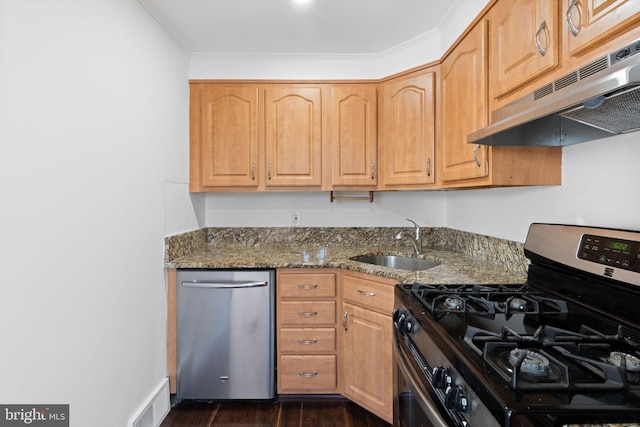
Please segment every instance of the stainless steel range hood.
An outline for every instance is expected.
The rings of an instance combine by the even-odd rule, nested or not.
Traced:
[[[563,146],[597,139],[619,134],[640,130],[640,39],[617,50],[522,97],[494,111],[491,125],[468,136],[468,143],[496,146]]]

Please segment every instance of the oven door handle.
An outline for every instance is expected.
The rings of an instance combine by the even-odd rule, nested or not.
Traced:
[[[394,337],[395,344],[394,348],[396,355],[397,364],[404,377],[411,382],[413,391],[415,391],[416,395],[415,397],[418,404],[423,411],[425,415],[432,423],[434,427],[448,427],[448,425],[442,418],[438,409],[430,397],[426,395],[422,389],[422,384],[418,377],[418,376],[414,369],[407,361],[400,347],[400,343],[398,339],[399,332],[395,330]]]

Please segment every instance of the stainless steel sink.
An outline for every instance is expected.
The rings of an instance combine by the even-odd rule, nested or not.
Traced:
[[[404,270],[417,271],[426,270],[440,265],[440,263],[421,259],[401,256],[389,255],[374,255],[372,256],[359,256],[351,258],[351,260],[387,267]]]

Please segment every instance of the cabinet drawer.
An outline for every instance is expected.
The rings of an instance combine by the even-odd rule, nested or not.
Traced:
[[[335,301],[282,301],[279,306],[281,325],[310,325],[335,324],[336,314],[336,308]]]
[[[393,309],[394,297],[394,286],[372,280],[345,274],[342,277],[342,286],[343,300],[365,308],[371,309],[386,315],[391,315]]]
[[[334,273],[294,273],[290,274],[283,274],[279,276],[277,284],[278,291],[281,298],[300,298],[323,297],[334,297],[336,294],[336,279]]]
[[[336,388],[336,355],[285,355],[281,356],[279,370],[280,374],[279,391],[296,391],[331,390]]]
[[[283,328],[280,332],[279,344],[281,352],[286,353],[305,353],[334,352],[336,349],[336,333],[335,328]]]

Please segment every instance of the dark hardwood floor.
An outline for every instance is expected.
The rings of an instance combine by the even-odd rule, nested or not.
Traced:
[[[287,398],[274,402],[215,402],[211,403],[191,402],[181,402],[173,407],[161,427],[247,427],[251,426],[274,427],[392,427],[388,423],[349,401],[338,397],[301,399]]]

